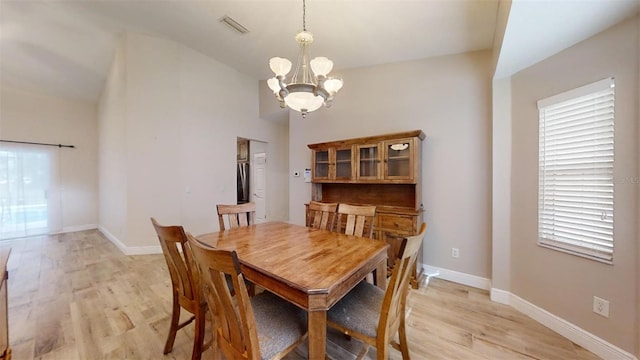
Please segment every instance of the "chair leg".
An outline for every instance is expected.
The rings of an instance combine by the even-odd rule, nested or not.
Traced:
[[[213,330],[213,337],[212,342],[213,340],[212,347],[213,355],[212,359],[215,360],[224,360],[224,357],[221,352],[217,345],[218,343],[217,334],[217,330]]]
[[[205,313],[204,306],[196,307],[195,322],[195,326],[194,343],[192,353],[192,360],[200,360],[202,355],[204,339],[205,323]]]
[[[211,315],[211,327],[212,331],[211,348],[213,353],[212,360],[222,360],[223,358],[220,351],[218,347],[218,329],[219,325],[218,323],[219,319],[219,315],[216,311],[212,311],[209,307],[209,312]]]
[[[372,284],[377,285],[375,279],[375,275],[374,277],[375,269],[374,272],[367,274],[365,278],[368,283]]]
[[[358,360],[362,360],[368,352],[370,346],[367,344],[363,344],[363,345],[360,351],[356,356],[356,359]]]
[[[389,356],[389,343],[385,340],[389,339],[385,339],[381,341],[378,339],[376,339],[376,344],[377,360],[388,360]]]
[[[407,340],[406,333],[405,324],[405,320],[403,316],[400,321],[400,325],[398,331],[400,350],[402,354],[402,359],[405,360],[409,360],[410,358]]]
[[[248,281],[246,281],[245,284],[246,284],[247,292],[250,298],[256,295],[256,289],[255,284],[252,283]]]
[[[173,306],[171,322],[168,336],[165,344],[164,353],[165,355],[171,352],[173,347],[177,331],[178,331],[179,327],[180,309],[181,309],[178,298],[178,294],[174,292],[173,295]]]

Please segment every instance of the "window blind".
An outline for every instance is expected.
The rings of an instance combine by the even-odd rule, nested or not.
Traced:
[[[614,211],[614,79],[610,78],[539,101],[539,140],[538,241],[539,245],[608,263],[613,263],[614,239],[613,235]]]

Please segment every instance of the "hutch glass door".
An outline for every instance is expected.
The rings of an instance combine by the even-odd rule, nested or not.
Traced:
[[[411,157],[413,149],[412,148],[412,143],[410,139],[390,142],[385,142],[386,160],[385,158],[386,163],[385,174],[386,178],[409,179],[412,175],[412,164]]]
[[[377,179],[379,175],[379,167],[378,165],[380,160],[379,153],[379,149],[378,145],[362,145],[358,147],[359,154],[358,173],[358,178],[363,179]]]
[[[352,151],[350,147],[346,149],[340,149],[336,150],[336,162],[335,160],[336,168],[336,173],[335,175],[336,179],[350,179],[352,176]]]
[[[318,178],[329,178],[329,151],[327,150],[314,151],[315,161],[314,168],[315,174],[314,176]]]

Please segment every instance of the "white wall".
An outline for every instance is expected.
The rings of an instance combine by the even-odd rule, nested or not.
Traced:
[[[121,43],[117,50],[104,88],[98,105],[99,141],[98,147],[99,159],[98,175],[99,181],[99,221],[100,229],[107,234],[110,238],[123,239],[125,234],[124,226],[127,213],[126,200],[127,196],[126,175],[126,144],[125,140],[126,128],[126,80],[124,50],[124,43]]]
[[[491,298],[496,301],[507,302],[499,297],[499,291],[509,291],[511,286],[511,174],[511,151],[512,147],[511,124],[511,78],[493,80],[493,98],[492,175],[492,271],[491,275],[492,287]]]
[[[638,52],[637,48],[638,22],[637,18],[618,25],[512,76],[512,143],[511,266],[511,291],[519,297],[631,353],[635,352],[638,326],[636,313],[638,306],[635,287],[638,282],[637,262],[638,214],[638,182],[630,179],[638,179]],[[611,76],[616,80],[615,159],[614,265],[610,265],[562,253],[537,246],[538,114],[535,101]],[[592,312],[592,300],[594,295],[610,301],[610,318],[605,318]]]
[[[149,220],[152,215],[162,224],[180,224],[194,234],[217,230],[215,204],[236,202],[236,139],[240,137],[268,142],[270,178],[268,215],[272,219],[287,220],[282,215],[288,201],[287,196],[286,169],[287,127],[258,118],[258,85],[257,81],[182,45],[170,41],[137,34],[128,34],[125,38],[121,54],[112,67],[111,81],[101,100],[101,121],[107,123],[115,118],[115,124],[105,125],[116,129],[104,135],[105,146],[100,149],[101,159],[112,159],[111,168],[123,172],[124,179],[111,179],[108,169],[100,173],[101,185],[112,183],[111,189],[126,194],[125,204],[119,209],[114,206],[101,206],[101,226],[125,252],[146,252],[149,246],[158,246],[157,239]],[[124,218],[119,212],[126,212]]]
[[[492,90],[492,215],[492,247],[491,296],[492,300],[506,303],[510,287],[511,261],[510,246],[511,236],[510,221],[511,201],[510,197],[511,167],[511,87],[510,78],[494,78]],[[499,3],[493,47],[493,74],[498,71],[503,42],[508,23],[511,6],[511,0],[504,0]]]
[[[79,100],[35,93],[12,88],[2,87],[0,95],[0,138],[10,140],[74,145],[77,148],[60,148],[59,153],[59,169],[62,203],[62,231],[74,231],[95,228],[98,221],[97,216],[97,111],[95,105]]]
[[[344,79],[345,86],[337,96],[332,107],[311,113],[303,120],[298,112],[291,111],[289,123],[290,129],[289,151],[291,172],[310,168],[311,153],[306,144],[418,129],[424,130],[422,175],[425,218],[429,225],[424,243],[424,262],[429,265],[486,278],[490,276],[491,170],[490,166],[491,106],[491,51],[484,51],[348,70],[338,74]],[[293,223],[304,224],[304,203],[310,200],[310,184],[301,177],[294,178],[290,176],[290,219]],[[460,248],[460,259],[451,258],[451,247]]]

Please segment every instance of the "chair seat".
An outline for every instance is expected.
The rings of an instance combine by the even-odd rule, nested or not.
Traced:
[[[254,313],[258,335],[262,359],[270,359],[298,341],[307,332],[307,315],[305,311],[283,300],[274,294],[265,291],[251,298],[251,303]]]
[[[368,336],[375,338],[377,334],[377,330],[380,313],[384,299],[385,291],[365,281],[361,282],[327,312],[327,320]]]

